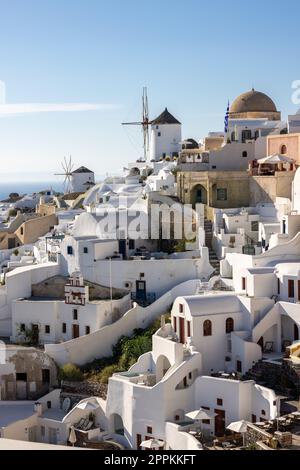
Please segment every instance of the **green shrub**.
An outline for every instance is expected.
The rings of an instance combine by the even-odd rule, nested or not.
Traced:
[[[110,365],[105,367],[98,376],[100,383],[107,384],[109,379],[115,372],[119,372],[120,370],[119,366],[114,364],[115,365]]]
[[[67,363],[60,368],[59,375],[60,380],[81,381],[83,378],[83,374],[79,367],[74,364],[68,363]]]

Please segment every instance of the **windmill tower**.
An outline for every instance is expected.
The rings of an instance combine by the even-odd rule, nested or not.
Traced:
[[[148,157],[149,147],[149,124],[150,126],[149,117],[149,112],[148,103],[147,88],[143,86],[142,105],[142,120],[139,122],[126,122],[121,124],[124,125],[135,125],[140,126],[142,127],[143,137],[144,160],[147,161]]]
[[[71,156],[70,156],[68,161],[66,157],[65,156],[63,161],[62,162],[63,173],[57,173],[54,175],[59,176],[64,176],[64,180],[63,185],[65,195],[71,192],[72,192],[72,175],[73,165]]]

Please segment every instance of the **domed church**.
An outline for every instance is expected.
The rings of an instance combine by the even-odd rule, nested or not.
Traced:
[[[271,121],[281,121],[281,112],[278,111],[275,104],[271,98],[265,94],[254,89],[252,90],[242,94],[237,98],[235,99],[230,108],[229,113],[229,119],[255,119],[262,118],[267,119]]]

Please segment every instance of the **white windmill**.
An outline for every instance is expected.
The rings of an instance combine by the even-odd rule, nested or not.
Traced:
[[[67,160],[66,156],[62,162],[63,173],[57,173],[54,175],[60,176],[64,176],[64,180],[63,185],[65,194],[72,192],[72,174],[73,166],[71,155],[68,160]]]

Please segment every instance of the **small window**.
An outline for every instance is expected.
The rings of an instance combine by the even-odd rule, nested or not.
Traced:
[[[175,415],[175,421],[180,421],[180,416],[179,415]]]
[[[179,313],[183,313],[184,310],[183,306],[184,305],[180,303],[179,306]]]
[[[261,415],[264,416],[266,415],[266,413],[264,409],[261,410]]]
[[[288,282],[288,297],[290,298],[294,298],[295,296],[294,280],[289,279]]]
[[[85,255],[86,254],[88,253],[88,247],[84,247],[83,251]]]
[[[49,399],[49,401],[47,401],[47,408],[50,409],[52,408],[52,403]]]
[[[161,137],[161,132],[158,132],[157,136],[160,137]]]
[[[223,399],[219,398],[217,398],[217,405],[219,406],[223,406]]]
[[[242,290],[246,290],[246,277],[242,277]]]
[[[67,254],[69,255],[73,255],[73,247],[71,246],[67,246]]]
[[[248,155],[247,151],[243,151],[242,153],[242,157],[245,158],[249,157],[248,156]]]
[[[273,406],[277,406],[277,401],[275,399],[273,402]]]
[[[152,434],[153,432],[152,427],[151,426],[147,426],[147,434]]]
[[[16,380],[19,381],[27,381],[27,373],[16,373]]]
[[[41,437],[45,437],[45,427],[43,426],[41,426]]]
[[[280,278],[278,278],[277,281],[277,292],[279,296],[280,294]]]
[[[281,150],[281,154],[285,155],[286,153],[287,155],[287,146],[286,145],[282,145]]]
[[[237,360],[236,364],[237,372],[242,373],[242,362],[239,360]]]
[[[203,336],[212,336],[212,322],[209,320],[205,320],[203,324]]]
[[[192,372],[189,372],[188,377],[190,381],[192,378]]]
[[[191,337],[191,322],[189,321],[187,321],[187,336],[190,337]]]
[[[22,226],[20,230],[21,235],[25,234],[24,233],[24,230]]]
[[[85,326],[85,333],[86,335],[90,334],[90,326]]]
[[[206,420],[205,419],[201,421],[203,422],[201,423],[209,425],[210,424],[210,420],[208,420],[210,419]]]
[[[227,318],[226,321],[226,333],[228,334],[234,331],[234,322],[233,318]]]
[[[251,224],[251,231],[256,232],[259,230],[259,222],[257,221],[252,221]]]
[[[20,326],[20,331],[23,332],[25,331],[25,325],[23,322]]]
[[[216,169],[217,168],[215,164],[214,166],[213,164],[212,169]]]
[[[145,276],[145,274],[144,273],[140,273],[140,278],[146,277]]]
[[[50,325],[45,325],[45,334],[50,334]]]
[[[62,333],[66,333],[67,332],[67,328],[66,323],[62,323]]]
[[[73,320],[78,320],[78,310],[77,309],[73,309]]]
[[[130,250],[135,249],[135,240],[131,239],[129,239],[129,248]]]
[[[217,200],[220,201],[227,201],[227,189],[225,188],[218,188],[217,191]]]

